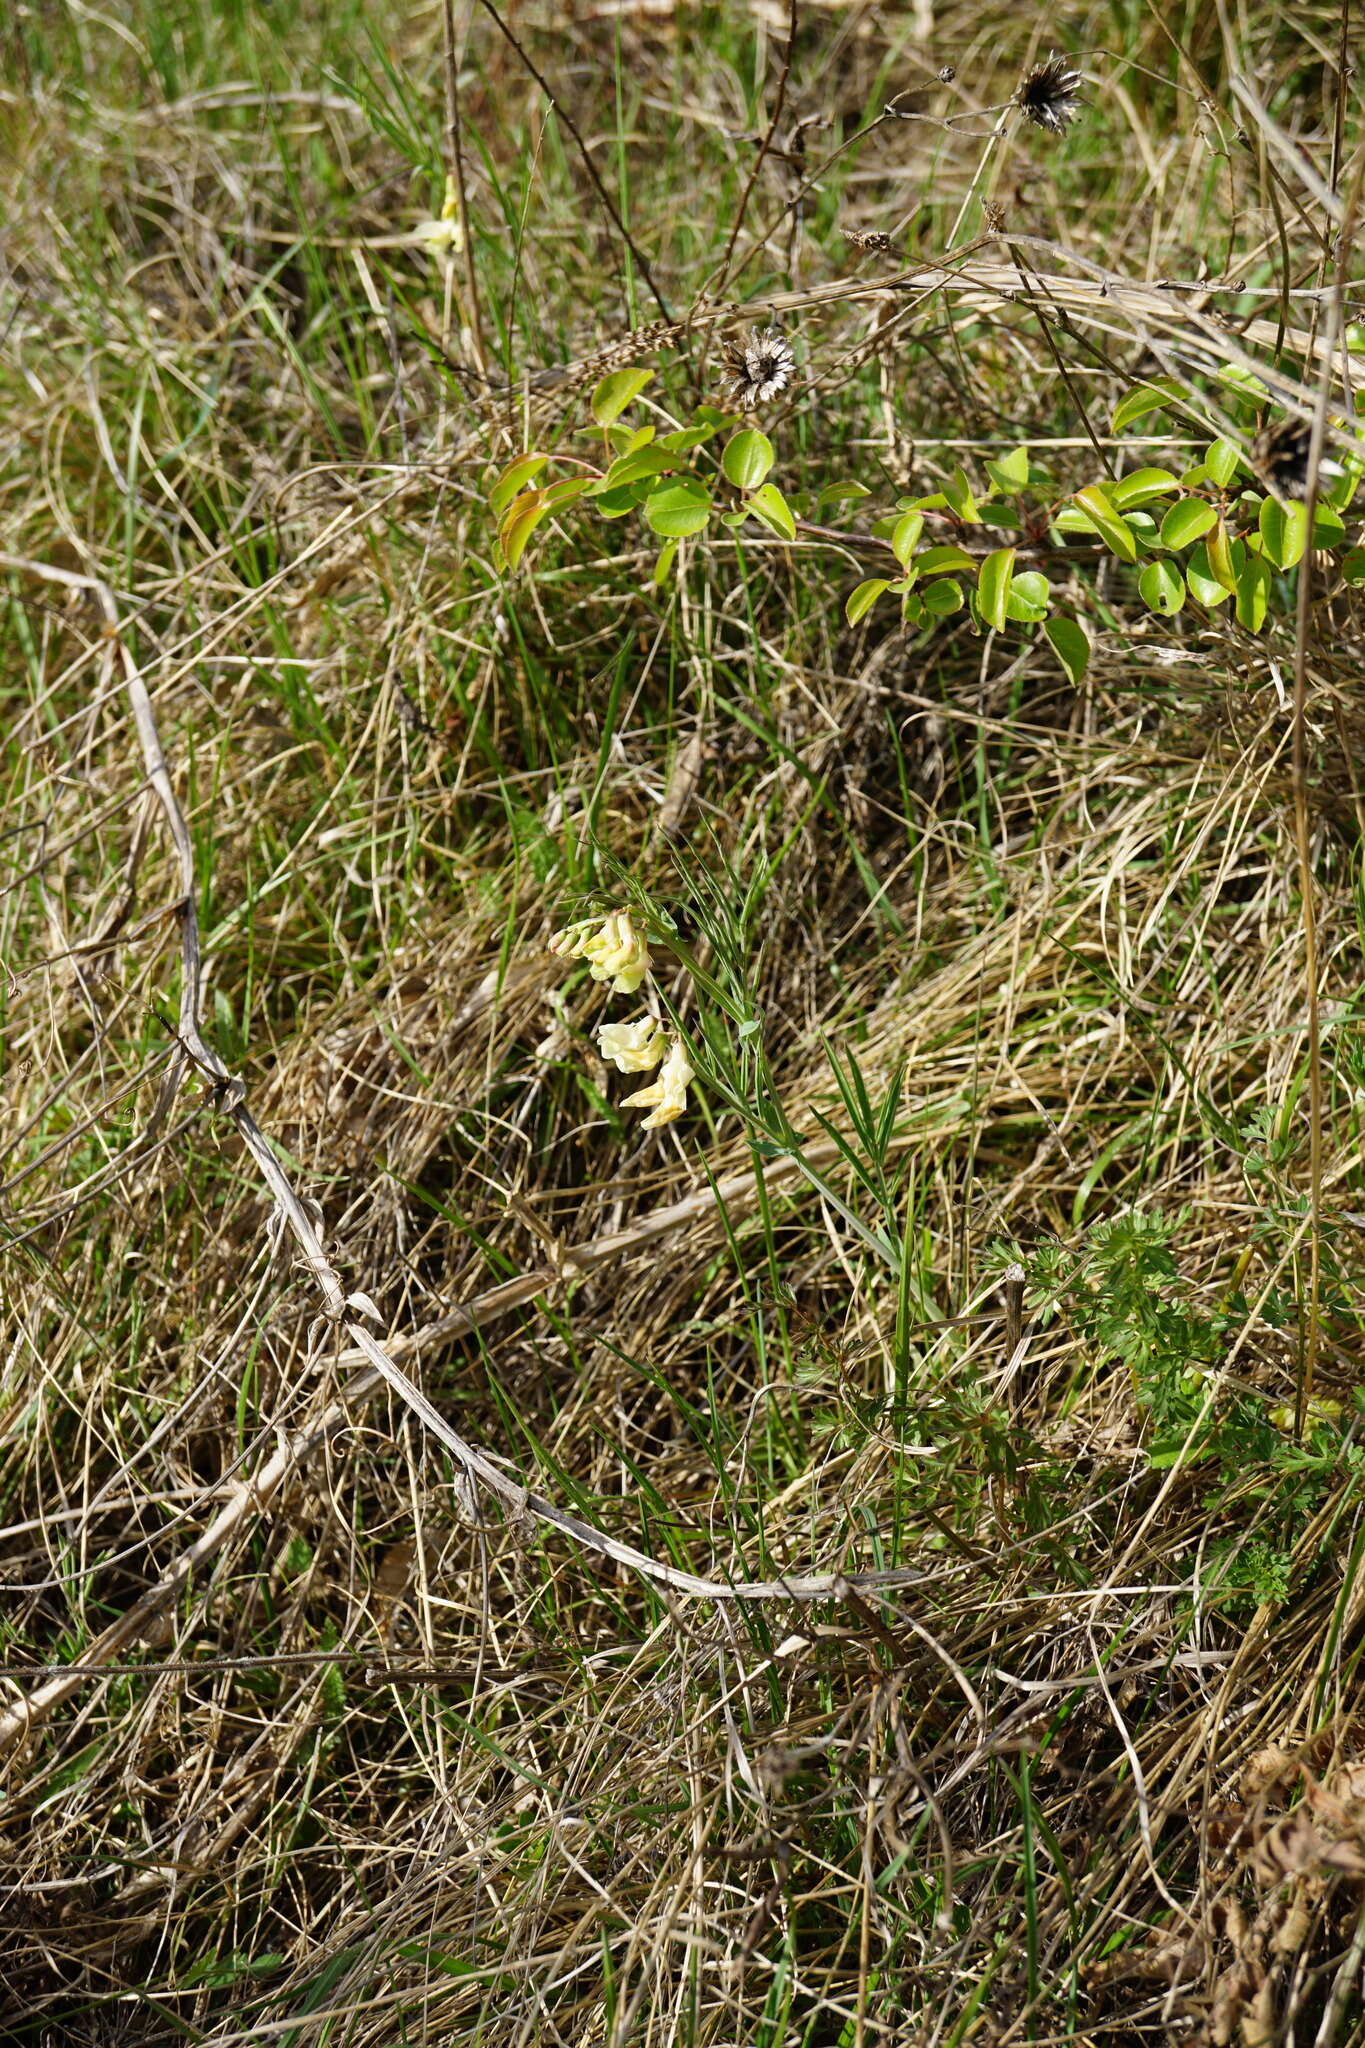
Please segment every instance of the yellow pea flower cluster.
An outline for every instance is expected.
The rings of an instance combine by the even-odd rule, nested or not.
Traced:
[[[599,1053],[622,1073],[635,1074],[660,1070],[655,1080],[624,1099],[623,1107],[649,1108],[643,1129],[660,1128],[678,1119],[688,1107],[687,1088],[695,1076],[680,1038],[647,1012],[631,1022],[599,1024],[597,1031]],[[576,921],[551,935],[549,949],[559,957],[586,959],[592,977],[622,994],[636,994],[649,972],[651,963],[647,942],[626,911],[614,911],[602,918]]]

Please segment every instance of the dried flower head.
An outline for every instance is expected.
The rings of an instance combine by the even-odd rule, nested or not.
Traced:
[[[1251,461],[1256,474],[1279,496],[1302,499],[1307,493],[1312,436],[1311,423],[1294,417],[1286,417],[1265,427],[1256,436],[1251,447]],[[1319,478],[1330,478],[1342,476],[1341,464],[1324,455],[1318,465]]]
[[[1047,61],[1034,67],[1022,81],[1013,99],[1027,120],[1053,134],[1063,135],[1080,110],[1079,88],[1082,78],[1066,59],[1050,53]]]
[[[667,1057],[657,1080],[623,1100],[623,1107],[650,1107],[653,1113],[644,1120],[643,1129],[658,1128],[673,1122],[683,1114],[687,1106],[687,1087],[695,1076],[679,1038],[673,1037]]]
[[[620,994],[635,994],[650,969],[650,956],[645,938],[634,926],[628,912],[618,911],[600,919],[581,920],[554,933],[549,942],[549,950],[560,957],[587,959],[593,979],[600,982],[610,981],[613,989]]]
[[[886,254],[893,253],[894,245],[891,236],[883,231],[849,229],[845,228],[840,231],[860,252]]]
[[[660,1064],[668,1045],[668,1035],[656,1018],[646,1015],[632,1022],[600,1025],[597,1033],[599,1052],[604,1061],[611,1061],[621,1073],[650,1072]]]
[[[771,325],[763,330],[751,329],[743,342],[727,338],[722,344],[722,353],[729,375],[730,392],[744,410],[751,410],[782,392],[791,383],[796,368],[794,352],[779,326]]]

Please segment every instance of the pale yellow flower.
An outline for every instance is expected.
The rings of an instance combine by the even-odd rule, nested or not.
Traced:
[[[447,175],[444,200],[440,216],[419,221],[412,231],[412,240],[427,245],[438,260],[448,263],[454,255],[463,251],[463,236],[459,220],[458,192],[454,178]]]
[[[645,1016],[632,1022],[600,1025],[597,1032],[599,1051],[602,1058],[615,1064],[622,1074],[652,1071],[663,1059],[667,1045],[667,1035],[654,1017]]]
[[[624,1100],[623,1107],[651,1108],[653,1113],[644,1120],[643,1129],[658,1128],[673,1122],[683,1114],[687,1107],[687,1086],[695,1077],[680,1039],[675,1037],[657,1080]]]
[[[581,920],[553,934],[549,942],[550,951],[562,957],[583,957],[588,961],[592,978],[600,982],[610,982],[615,992],[628,995],[636,993],[650,969],[650,956],[645,938],[634,926],[628,912],[617,911],[600,920]]]

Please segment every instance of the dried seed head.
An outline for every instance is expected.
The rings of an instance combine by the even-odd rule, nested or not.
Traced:
[[[956,67],[950,64],[940,68],[937,73],[938,81],[946,84],[954,81],[956,76]]]
[[[860,252],[886,254],[893,253],[894,246],[891,236],[883,231],[864,230],[843,228],[841,232]]]
[[[1250,452],[1252,465],[1259,480],[1280,497],[1303,499],[1307,494],[1312,432],[1311,423],[1294,417],[1286,417],[1263,428],[1254,438]],[[1318,479],[1333,479],[1343,475],[1342,464],[1324,452],[1318,463]]]
[[[1251,452],[1253,467],[1278,492],[1291,496],[1300,494],[1307,488],[1308,466],[1312,438],[1309,424],[1297,418],[1287,417],[1264,428],[1256,435]]]
[[[1050,53],[1046,62],[1033,68],[1022,81],[1014,96],[1015,103],[1028,121],[1053,134],[1062,135],[1077,117],[1080,107],[1079,89],[1082,79],[1066,59]]]
[[[722,345],[722,354],[730,375],[728,380],[731,394],[743,410],[751,410],[782,392],[791,382],[795,373],[795,355],[781,329],[774,324],[763,330],[751,329],[743,343],[728,338]]]

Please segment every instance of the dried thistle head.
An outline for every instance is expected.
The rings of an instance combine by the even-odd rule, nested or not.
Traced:
[[[1311,423],[1295,417],[1286,417],[1263,428],[1254,438],[1251,449],[1251,461],[1258,478],[1279,496],[1302,499],[1307,493],[1312,436]],[[1324,453],[1318,464],[1319,478],[1331,479],[1343,475],[1342,465]]]
[[[1081,76],[1066,59],[1050,53],[1047,61],[1033,67],[1020,84],[1014,96],[1014,103],[1028,121],[1053,134],[1062,135],[1077,117],[1081,105],[1079,91]]]
[[[895,250],[891,236],[883,231],[852,229],[844,228],[839,232],[862,253],[890,254]]]
[[[722,344],[722,355],[729,374],[728,382],[731,394],[743,410],[751,410],[782,392],[792,381],[796,368],[794,351],[779,326],[771,325],[764,330],[751,329],[742,342],[729,337]]]

